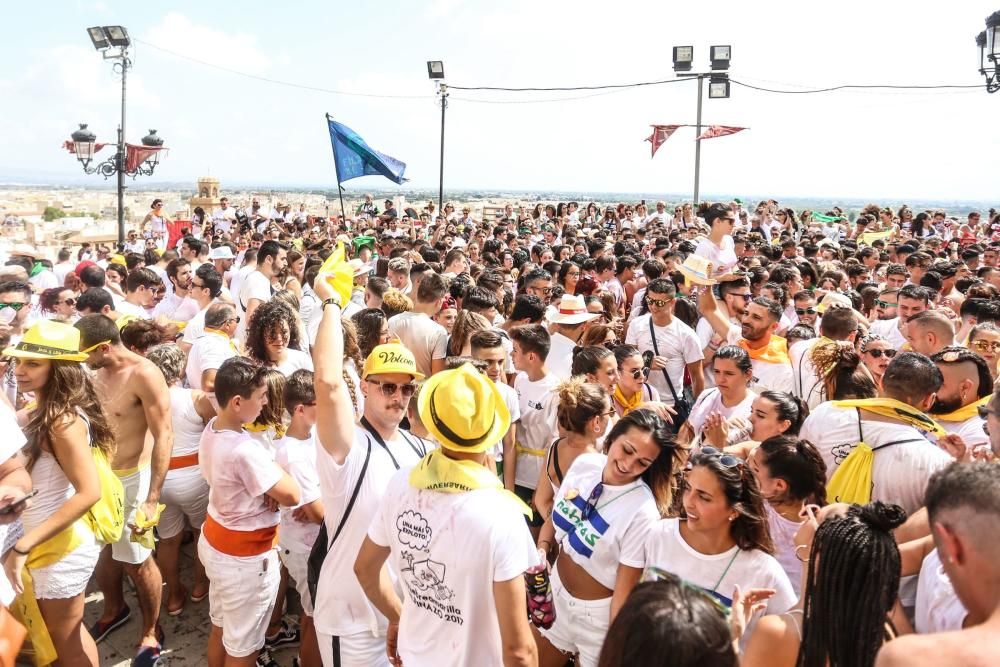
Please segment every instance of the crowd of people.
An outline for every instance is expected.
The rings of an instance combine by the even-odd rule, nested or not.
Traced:
[[[275,666],[274,650],[295,646],[302,667],[432,665],[872,667],[991,664],[1000,644],[1000,469],[993,459],[1000,454],[1000,216],[868,206],[851,222],[841,210],[796,212],[773,201],[677,205],[566,203],[507,208],[494,220],[473,219],[471,207],[380,208],[370,197],[350,215],[318,219],[302,208],[199,211],[184,235],[171,239],[161,200],[121,247],[60,248],[54,261],[32,246],[16,245],[0,270],[0,535],[4,563],[0,599],[29,630],[25,647],[39,664],[98,665],[97,644],[139,615],[134,665],[158,665],[170,643],[159,621],[207,603],[211,635],[198,664]],[[100,618],[84,626],[84,596],[92,579],[104,597]],[[180,550],[193,539],[195,566],[182,576]],[[139,608],[133,612],[122,590],[129,577]],[[300,604],[296,620],[285,601],[292,588]]]

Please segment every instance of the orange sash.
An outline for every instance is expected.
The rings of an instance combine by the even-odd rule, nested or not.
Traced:
[[[250,531],[242,531],[234,530],[224,527],[207,514],[202,529],[204,537],[213,548],[220,552],[231,556],[246,557],[261,555],[274,548],[278,540],[277,526],[262,528]]]
[[[781,364],[791,364],[787,349],[787,344],[785,338],[775,335],[771,335],[769,343],[762,347],[754,349],[750,348],[747,340],[741,338],[738,342],[739,347],[743,348],[753,360],[760,360],[768,363]]]
[[[170,460],[168,470],[173,470],[191,467],[198,465],[199,461],[199,455],[197,451],[190,454],[173,457]]]

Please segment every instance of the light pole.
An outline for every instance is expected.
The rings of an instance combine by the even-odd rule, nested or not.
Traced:
[[[728,70],[731,57],[731,45],[717,45],[711,47],[711,72],[691,72],[693,61],[693,46],[673,46],[673,66],[677,77],[697,77],[696,140],[693,206],[698,207],[700,193],[700,175],[703,87],[705,78],[710,78],[709,99],[729,98],[730,94],[730,87],[728,75],[725,70]]]
[[[979,73],[986,78],[986,88],[988,93],[994,93],[1000,91],[1000,11],[996,11],[986,19],[986,30],[978,34],[976,38],[976,44],[979,50]]]
[[[441,120],[439,174],[439,189],[438,216],[443,215],[443,189],[444,155],[445,119],[448,93],[447,92],[447,86],[444,82],[444,70],[442,61],[427,61],[428,75],[430,80],[438,80],[438,87],[437,92],[440,98],[441,110]],[[436,222],[432,220],[432,224]]]
[[[127,52],[131,42],[126,29],[122,26],[89,27],[87,31],[96,50],[100,51],[105,60],[118,60],[112,67],[122,76],[121,116],[117,134],[116,154],[93,167],[89,166],[95,153],[103,147],[96,144],[96,135],[87,129],[87,124],[80,124],[80,128],[71,134],[71,148],[87,174],[100,173],[105,179],[117,175],[117,232],[119,245],[124,243],[125,234],[124,213],[124,176],[152,175],[161,157],[160,153],[166,154],[162,140],[153,129],[141,140],[142,146],[133,148],[131,157],[125,141],[127,71],[133,65]]]

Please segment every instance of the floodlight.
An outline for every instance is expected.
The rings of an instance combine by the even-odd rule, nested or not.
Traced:
[[[714,70],[724,70],[729,69],[731,57],[731,45],[715,45],[711,47],[711,68]]]
[[[91,27],[86,30],[96,50],[102,50],[106,49],[111,45],[105,33],[104,28],[100,27]]]
[[[444,79],[444,69],[442,61],[427,61],[428,75],[430,79]]]
[[[105,26],[104,30],[112,46],[121,47],[129,47],[131,42],[126,29],[122,26]]]
[[[673,67],[675,71],[688,71],[692,68],[693,58],[693,46],[673,46]]]

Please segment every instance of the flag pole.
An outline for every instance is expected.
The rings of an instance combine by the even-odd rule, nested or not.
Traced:
[[[337,181],[338,193],[344,223],[346,226],[347,222],[346,211],[343,199],[343,190],[339,175],[339,170],[337,166],[336,143],[332,142],[334,157],[335,173]],[[326,115],[328,121],[332,120],[332,118],[328,112]],[[329,123],[328,124],[328,132],[329,130]]]

